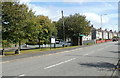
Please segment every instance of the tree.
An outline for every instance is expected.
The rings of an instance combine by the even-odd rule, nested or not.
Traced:
[[[31,19],[33,18],[30,18],[34,16],[34,14],[31,9],[30,11],[27,6],[28,5],[23,4],[19,4],[19,2],[15,1],[17,2],[2,2],[2,15],[3,13],[2,18],[2,24],[3,28],[2,29],[2,33],[4,36],[3,35],[3,40],[7,40],[8,43],[15,43],[15,44],[19,43],[19,48],[20,50],[21,43],[25,40],[28,33],[25,32],[30,30],[29,29],[33,28],[30,26],[32,26],[30,20]]]
[[[38,39],[40,43],[40,40],[44,40],[45,45],[47,43],[49,43],[51,35],[52,36],[56,36],[57,31],[56,30],[55,26],[47,16],[44,16],[40,15],[42,16],[37,16],[38,20],[37,19],[38,25],[39,27],[40,25],[39,31],[38,29],[39,32],[39,34]]]
[[[40,45],[44,43],[45,44],[50,43],[50,37],[52,36],[56,36],[57,32],[57,28],[56,30],[54,23],[50,22],[52,21],[46,16],[40,15],[35,17],[37,18],[35,19],[36,21],[36,25],[33,27],[35,27],[35,31],[33,33],[31,37],[31,40],[30,38],[28,43],[33,44],[39,44],[39,49],[40,47]],[[33,43],[30,43],[31,42]],[[36,42],[38,43],[35,43]]]
[[[77,39],[78,39],[79,34],[89,35],[88,34],[90,33],[91,29],[90,25],[90,21],[86,20],[86,16],[85,16],[78,14],[73,14],[75,15],[71,15],[67,17],[64,17],[65,29],[65,37],[67,38],[71,38],[72,40]],[[56,25],[58,30],[58,34],[59,38],[62,38],[63,40],[63,30],[62,19],[58,20]]]

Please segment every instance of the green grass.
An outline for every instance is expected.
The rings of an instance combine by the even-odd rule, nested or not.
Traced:
[[[21,49],[20,54],[15,54],[15,52],[5,52],[6,57],[7,56],[12,55],[17,55],[29,53],[35,53],[47,51],[54,50],[62,49],[66,48],[79,47],[77,46],[70,46],[66,47],[61,47],[53,48],[49,49],[51,48],[47,48],[35,49],[26,50],[22,50]]]

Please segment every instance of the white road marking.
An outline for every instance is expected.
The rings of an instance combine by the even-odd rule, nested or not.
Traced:
[[[88,55],[90,54],[86,54],[84,56]]]
[[[25,76],[25,74],[20,74],[22,75],[18,75],[20,76],[18,77]]]
[[[72,58],[72,59],[65,61],[52,65],[44,68],[44,69],[48,69],[59,65],[65,63],[69,62],[76,59],[77,58]]]
[[[25,76],[25,74],[21,74],[19,75],[13,78],[18,78],[24,76]]]

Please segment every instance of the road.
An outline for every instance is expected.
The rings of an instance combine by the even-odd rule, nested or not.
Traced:
[[[79,48],[70,50],[57,53],[48,54],[40,56],[26,58],[12,61],[5,62],[4,61],[2,65],[3,70],[2,73],[3,76],[111,76],[111,75],[114,70],[114,68],[118,60],[118,46],[116,43],[118,42],[108,42],[106,43],[105,43],[94,45],[87,47]],[[116,75],[116,72],[113,74]]]

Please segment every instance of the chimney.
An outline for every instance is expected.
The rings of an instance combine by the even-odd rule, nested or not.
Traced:
[[[104,30],[107,31],[107,29]]]
[[[93,25],[90,26],[93,28]]]

